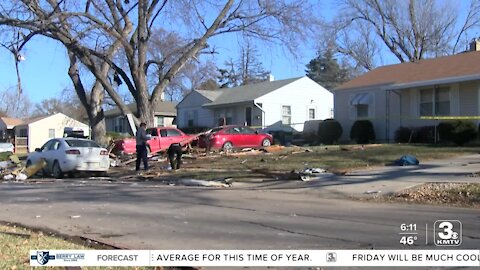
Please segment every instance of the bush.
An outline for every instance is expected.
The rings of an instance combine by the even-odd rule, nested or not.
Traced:
[[[439,140],[442,141],[448,142],[452,141],[452,132],[454,128],[453,123],[451,122],[440,122],[437,127],[437,131],[439,136]]]
[[[350,134],[350,138],[355,141],[359,144],[365,144],[375,140],[375,134],[374,130],[373,125],[369,120],[358,120],[356,121],[355,121],[351,129]]]
[[[319,124],[318,131],[318,139],[320,143],[325,144],[333,144],[338,141],[338,140],[341,136],[343,132],[342,126],[341,126],[339,122],[333,119],[326,119]]]
[[[421,126],[423,127],[418,127],[414,129],[414,135],[412,141],[414,143],[435,143],[435,126]]]
[[[404,143],[413,142],[412,129],[407,127],[403,127],[401,126],[395,131],[395,135],[394,139],[396,143]]]
[[[438,128],[440,139],[454,142],[457,145],[461,146],[470,141],[476,139],[477,135],[475,124],[473,122],[469,121],[455,120],[457,121],[453,121],[443,122],[438,125]]]

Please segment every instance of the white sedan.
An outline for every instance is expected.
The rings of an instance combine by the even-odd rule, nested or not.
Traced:
[[[97,143],[91,140],[75,138],[56,138],[48,141],[40,148],[35,149],[35,152],[29,154],[27,158],[27,167],[38,162],[42,158],[46,160],[47,164],[43,171],[45,173],[50,173],[56,178],[62,178],[64,173],[72,174],[79,171],[86,172],[94,172],[100,174],[106,174],[109,168],[110,164],[108,152],[105,148],[101,148]]]

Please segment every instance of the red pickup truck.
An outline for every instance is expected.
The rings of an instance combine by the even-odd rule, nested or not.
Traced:
[[[151,139],[147,143],[147,148],[149,153],[153,153],[165,151],[168,149],[171,144],[178,143],[187,144],[193,136],[187,135],[180,130],[176,128],[170,127],[160,127],[158,128],[150,128],[146,130],[147,134],[151,135]],[[129,138],[116,141],[113,149],[113,153],[130,154],[136,153],[136,138]]]

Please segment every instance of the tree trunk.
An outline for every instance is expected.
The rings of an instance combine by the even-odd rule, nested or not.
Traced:
[[[145,101],[139,101],[141,100],[140,98],[137,102],[137,116],[140,122],[144,122],[147,124],[147,128],[152,127],[154,127],[154,110],[147,98]]]
[[[92,89],[91,96],[89,104],[89,121],[91,128],[91,133],[92,139],[98,143],[103,146],[108,146],[108,139],[106,135],[106,127],[104,113],[102,106],[104,95],[102,86],[97,82]]]

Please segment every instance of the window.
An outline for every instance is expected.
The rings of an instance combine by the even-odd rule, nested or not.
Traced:
[[[449,88],[443,87],[444,88],[424,89],[420,90],[420,116],[446,116],[450,115],[450,93]]]
[[[49,138],[55,138],[55,129],[49,129]]]
[[[195,127],[197,124],[198,113],[195,109],[194,111],[190,111],[186,112],[186,123],[187,127]]]
[[[282,124],[289,125],[291,124],[291,106],[282,106]]]
[[[162,129],[161,131],[160,129],[160,133],[161,137],[167,137],[167,130],[166,129]]]
[[[119,132],[120,133],[125,132],[125,128],[124,117],[122,116],[118,116],[120,117],[115,118],[115,126],[114,128],[115,132]]]
[[[316,116],[315,115],[315,109],[313,108],[309,108],[308,113],[308,119],[310,120],[314,120]]]
[[[238,127],[235,127],[231,128],[225,131],[227,132],[224,133],[231,134],[239,134],[241,133],[241,129]]]
[[[151,129],[147,129],[146,132],[147,134],[153,136],[153,137],[158,136],[158,133],[157,128],[149,128]]]
[[[247,127],[241,127],[241,133],[244,134],[255,134],[255,130],[251,128]]]
[[[164,119],[164,117],[162,116],[157,116],[156,119],[157,123],[157,127],[161,127],[165,126]]]
[[[85,147],[100,148],[100,147],[96,142],[88,140],[65,140],[66,143],[71,147]]]
[[[60,145],[60,141],[56,140],[54,140],[50,145],[48,149],[49,150],[55,150],[59,149]]]
[[[357,119],[358,118],[367,118],[368,116],[368,104],[359,104],[355,106],[356,108]]]
[[[181,136],[182,134],[178,131],[174,129],[167,129],[167,137]]]

